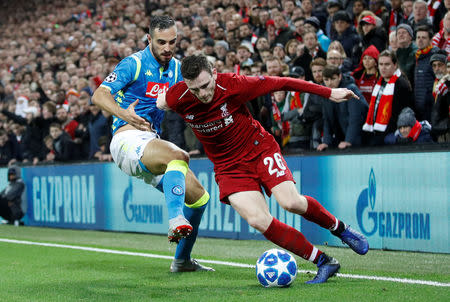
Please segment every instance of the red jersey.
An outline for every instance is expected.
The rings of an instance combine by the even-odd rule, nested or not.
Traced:
[[[206,104],[197,99],[189,90],[185,82],[180,82],[170,88],[166,95],[167,105],[174,111],[183,117],[184,121],[192,128],[196,136],[202,144],[208,157],[216,167],[222,165],[228,165],[238,161],[251,152],[254,146],[259,144],[261,138],[268,134],[260,124],[250,114],[245,104],[248,101],[260,96],[276,91],[299,91],[317,94],[325,98],[329,98],[331,94],[331,89],[323,86],[292,78],[262,76],[250,77],[233,74],[218,74],[214,95],[212,102]]]

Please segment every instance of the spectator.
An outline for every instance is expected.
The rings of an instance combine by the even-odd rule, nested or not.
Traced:
[[[414,83],[419,84],[414,86],[415,108],[417,116],[420,120],[425,120],[429,121],[431,117],[431,109],[434,101],[432,95],[434,79],[435,77],[430,63],[430,59],[433,54],[437,52],[438,48],[432,46],[431,42],[432,34],[427,26],[419,26],[416,35],[416,44],[418,47],[416,54],[416,64],[414,72]]]
[[[293,32],[290,29],[283,14],[279,12],[279,13],[274,14],[273,19],[274,17],[275,32],[276,36],[274,40],[271,44],[272,47],[277,44],[280,43],[284,46],[290,39],[294,38]]]
[[[326,60],[328,65],[333,65],[339,67],[339,68],[343,74],[349,74],[351,70],[351,64],[348,59],[347,61],[345,55],[345,53],[341,54],[338,50],[332,49],[327,52]]]
[[[433,143],[431,135],[431,127],[427,120],[421,122],[417,121],[413,110],[409,107],[405,107],[401,112],[398,117],[397,126],[397,130],[393,133],[387,135],[384,140],[386,144],[397,144],[420,143]]]
[[[70,118],[68,112],[65,107],[61,106],[56,111],[56,116],[57,120],[62,126],[64,131],[66,131],[71,137],[73,141],[75,138],[75,132],[78,127],[78,123],[75,119]],[[71,108],[74,108],[74,105],[72,105]]]
[[[450,85],[450,62],[446,59],[446,70],[445,74],[435,85],[434,95],[435,97],[435,101],[432,108],[431,119],[432,129],[432,133],[436,138],[437,143],[450,143],[450,95],[448,92]],[[434,54],[430,60],[433,65],[433,70],[437,76],[437,77],[444,72],[437,70],[441,68],[438,63],[443,59],[440,54]]]
[[[333,0],[331,0],[327,2],[327,10],[328,16],[326,21],[325,30],[325,34],[329,37],[331,37],[333,33],[335,35],[335,31],[332,25],[333,23],[333,18],[335,13],[343,9],[342,5],[339,1]],[[319,22],[319,26],[320,28],[320,24]],[[317,21],[319,21],[318,18]]]
[[[305,18],[303,17],[299,17],[293,20],[293,24],[295,29],[293,33],[294,39],[298,40],[298,41],[302,42],[303,40],[302,36],[303,36],[305,29],[304,30]]]
[[[99,107],[92,103],[91,103],[89,107],[90,113],[91,111],[91,116],[87,127],[89,136],[89,159],[92,159],[96,152],[100,150],[98,143],[99,138],[103,136],[111,137],[110,127],[111,125],[111,115],[105,111],[102,111]]]
[[[415,55],[418,49],[416,45],[413,41],[414,33],[411,27],[407,24],[400,24],[397,28],[397,40],[398,48],[396,52],[396,57],[398,58],[398,62],[399,66],[402,71],[407,77],[412,86],[414,86],[414,78],[415,60]]]
[[[0,166],[10,165],[15,163],[20,160],[19,153],[19,147],[14,137],[9,135],[4,129],[0,129]]]
[[[378,65],[380,76],[378,81],[374,88],[369,105],[369,108],[365,124],[363,126],[365,144],[370,146],[383,145],[386,133],[394,132],[396,128],[396,123],[401,110],[406,107],[410,107],[413,103],[413,96],[410,85],[405,76],[403,75],[398,67],[396,55],[391,51],[385,50],[379,56]]]
[[[112,160],[112,156],[111,156],[109,148],[110,140],[107,136],[101,136],[98,141],[99,151],[98,151],[94,154],[94,158],[98,159],[100,161],[106,161],[111,162]]]
[[[392,32],[396,32],[397,26],[407,21],[406,20],[402,7],[402,0],[391,0],[391,9],[389,13],[389,23],[387,24],[388,30],[388,32],[389,36]]]
[[[388,49],[392,51],[396,52],[398,48],[397,36],[396,31],[394,31],[390,33],[388,38],[389,42],[389,45]]]
[[[362,31],[362,51],[366,50],[370,45],[374,45],[377,48],[379,52],[383,51],[386,47],[387,41],[386,37],[386,33],[382,27],[377,25],[375,17],[371,16],[372,15],[367,15],[360,20],[360,23]]]
[[[65,162],[69,161],[78,160],[79,158],[79,153],[74,143],[67,132],[63,131],[61,127],[61,124],[57,123],[52,123],[50,126],[50,135],[53,139],[53,146],[54,156],[53,160],[61,162]]]
[[[271,132],[279,145],[281,150],[286,144],[289,140],[289,136],[290,126],[289,122],[282,120],[282,113],[286,113],[289,109],[289,102],[286,102],[286,91],[277,91],[272,93],[272,104],[271,111],[272,123]]]
[[[336,12],[333,18],[333,26],[336,32],[335,34],[330,37],[333,40],[338,40],[342,45],[345,51],[347,57],[351,57],[352,55],[354,45],[359,44],[360,38],[351,22],[350,17],[346,11],[340,11]]]
[[[437,47],[447,52],[447,55],[450,55],[450,12],[447,12],[444,17],[443,20],[443,25],[442,29],[437,32],[433,37],[432,42],[433,46]],[[448,0],[449,4],[450,6],[450,0],[449,2]]]
[[[320,27],[320,21],[315,17],[314,16],[307,18],[304,22],[304,27],[305,31],[312,31],[317,34],[317,39],[323,51],[327,52],[328,50],[329,45],[331,42],[330,38],[324,34],[324,33]]]
[[[326,58],[326,54],[321,48],[319,44],[317,39],[317,35],[313,32],[305,32],[303,37],[304,43],[304,47],[301,48],[301,54],[297,53],[298,56],[292,61],[292,66],[300,66],[305,70],[306,80],[312,80],[313,78],[310,68],[310,64],[314,58]]]
[[[432,27],[432,23],[429,17],[428,16],[428,8],[427,4],[428,3],[423,0],[416,0],[413,5],[413,19],[409,20],[409,24],[414,31],[415,32],[417,31],[418,27],[424,25],[431,29]]]
[[[10,166],[7,171],[8,180],[8,184],[5,189],[0,192],[0,216],[7,220],[8,224],[12,224],[19,225],[19,221],[24,215],[24,211],[22,207],[22,195],[25,189],[25,185],[20,177],[20,169],[15,166]]]
[[[355,83],[363,95],[366,100],[369,104],[373,90],[373,89],[378,79],[378,59],[379,53],[375,46],[371,45],[363,52],[361,59],[360,65],[352,74],[353,78],[355,79]]]
[[[323,121],[324,119],[323,142],[317,148],[318,151],[322,151],[329,147],[336,146],[340,149],[345,149],[354,146],[360,146],[362,141],[361,136],[362,132],[361,128],[364,122],[368,110],[368,106],[363,96],[355,84],[343,80],[342,74],[338,67],[333,65],[328,65],[323,71],[323,78],[326,86],[330,88],[347,88],[353,91],[360,99],[353,98],[345,102],[339,103],[333,102],[327,99],[323,100]]]

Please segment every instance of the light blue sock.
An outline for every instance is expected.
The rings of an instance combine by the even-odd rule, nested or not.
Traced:
[[[163,179],[163,190],[167,206],[169,217],[171,219],[179,215],[183,215],[183,208],[185,197],[185,176],[187,172],[188,165],[185,161],[177,160],[172,160],[167,166],[166,172]]]
[[[190,207],[184,205],[183,211],[185,216],[187,220],[189,220],[193,228],[192,233],[188,237],[181,239],[177,246],[175,255],[175,259],[190,259],[192,250],[198,234],[200,222],[208,202],[209,198],[209,194],[206,192],[195,204]]]

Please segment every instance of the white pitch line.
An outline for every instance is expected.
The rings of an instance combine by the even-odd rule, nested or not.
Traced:
[[[113,254],[152,258],[167,259],[172,260],[174,256],[168,256],[155,254],[123,251],[108,249],[89,247],[69,245],[38,242],[28,241],[0,238],[0,242],[13,243],[18,244],[33,245],[49,247],[65,248],[69,249],[86,251]],[[349,274],[339,274],[336,275],[343,278],[360,279],[392,282],[408,284],[413,284],[426,285],[440,287],[450,287],[450,283],[445,283],[432,281],[401,278],[397,278],[376,276],[372,276]],[[201,262],[211,264],[215,264],[235,267],[248,268],[255,268],[255,265],[225,261],[221,261],[202,259],[197,259]],[[297,270],[301,273],[316,273],[308,270]]]

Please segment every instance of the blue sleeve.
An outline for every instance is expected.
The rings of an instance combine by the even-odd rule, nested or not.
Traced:
[[[112,94],[116,93],[135,80],[137,68],[137,64],[135,59],[130,56],[124,59],[115,67],[114,71],[109,74],[104,80],[101,85],[101,86],[109,88]]]

